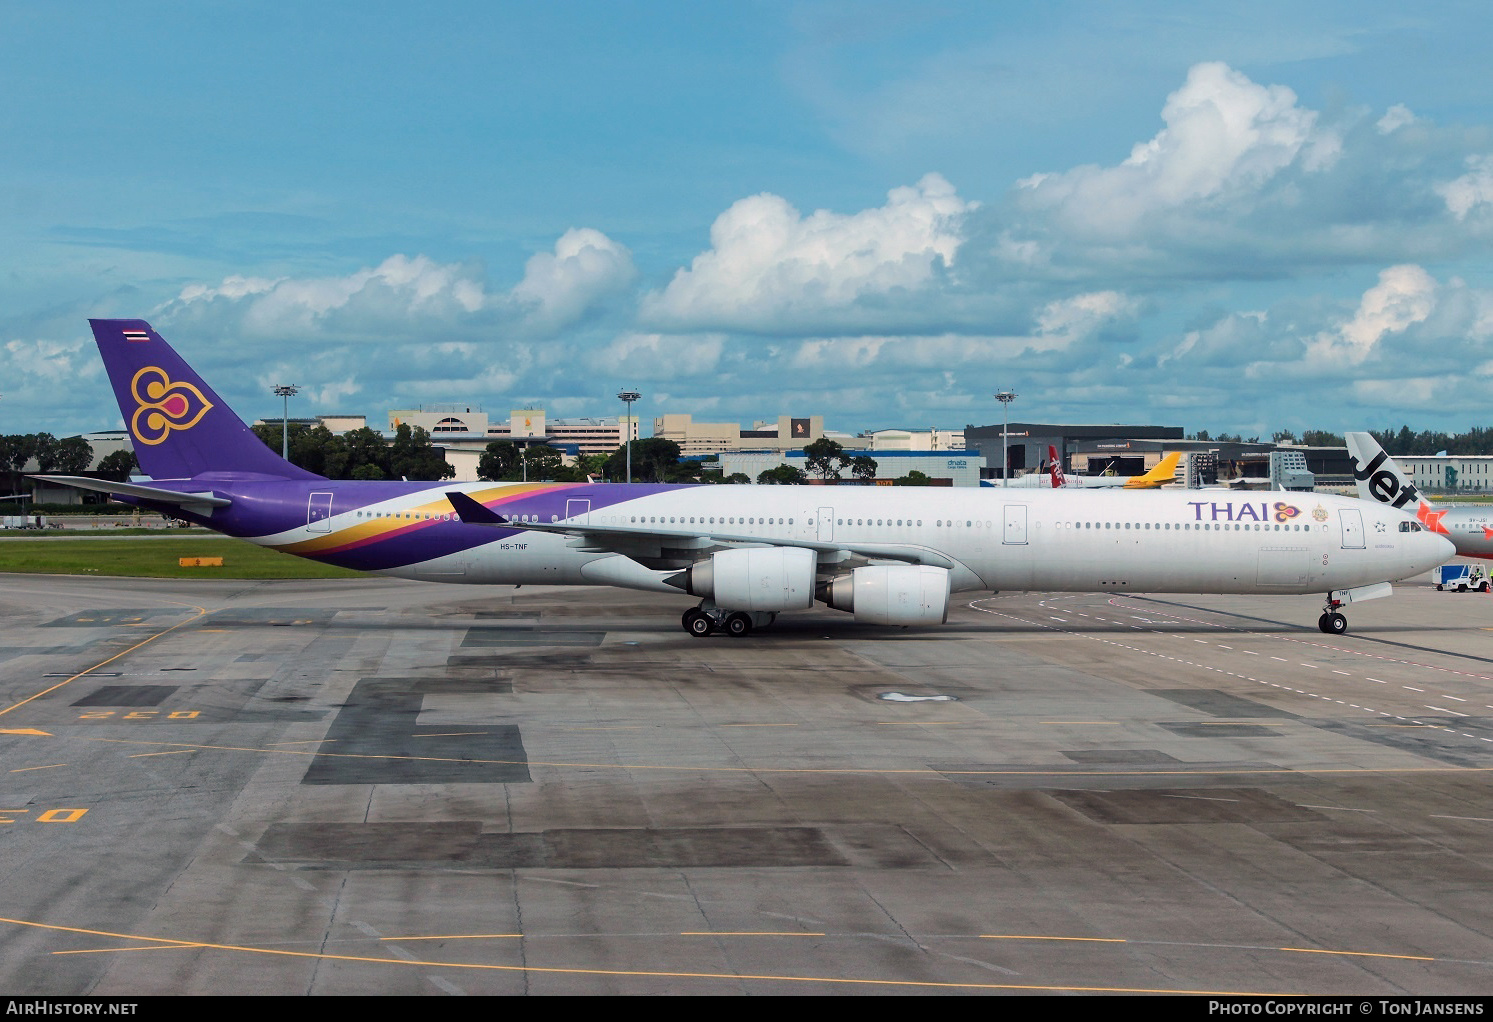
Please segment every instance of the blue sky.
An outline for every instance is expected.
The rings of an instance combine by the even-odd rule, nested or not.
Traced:
[[[1493,7],[1444,2],[1423,13],[1384,3],[1122,4],[652,2],[448,3],[0,3],[0,433],[89,431],[120,426],[87,331],[88,316],[147,317],[245,418],[278,414],[275,383],[300,384],[293,413],[361,412],[380,425],[388,408],[459,401],[496,412],[537,403],[556,416],[616,413],[620,385],[643,392],[637,411],[727,422],[823,413],[830,429],[997,423],[996,389],[1016,389],[1013,420],[1156,423],[1265,436],[1278,429],[1464,429],[1493,422],[1493,97],[1486,57]]]

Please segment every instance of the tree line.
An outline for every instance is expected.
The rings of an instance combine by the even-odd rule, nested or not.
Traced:
[[[36,463],[36,472],[43,474],[77,475],[88,471],[94,459],[93,446],[79,435],[60,439],[49,433],[0,435],[0,471],[7,480],[8,492],[20,492],[25,485],[23,471],[33,459]],[[97,471],[106,478],[116,481],[125,481],[137,463],[131,451],[122,450],[111,453],[101,461]]]
[[[320,424],[314,426],[299,423],[288,425],[288,460],[299,467],[331,479],[376,480],[406,479],[434,481],[453,477],[456,471],[445,459],[443,452],[432,444],[429,435],[423,428],[400,424],[392,441],[386,441],[382,434],[366,426],[339,435]],[[282,424],[261,424],[250,428],[276,454],[282,452]]]
[[[1464,433],[1450,433],[1426,430],[1415,432],[1406,424],[1397,429],[1367,430],[1391,457],[1430,456],[1444,452],[1452,456],[1493,454],[1493,427],[1475,427]],[[1343,434],[1322,430],[1305,430],[1298,436],[1293,431],[1283,430],[1271,434],[1275,443],[1297,443],[1309,446],[1338,447],[1346,446]],[[1240,435],[1224,433],[1212,438],[1207,431],[1199,431],[1196,435],[1189,434],[1188,439],[1213,440],[1224,442],[1259,442],[1258,436],[1244,440]]]

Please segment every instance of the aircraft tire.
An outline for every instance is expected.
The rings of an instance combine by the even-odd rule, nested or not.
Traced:
[[[693,637],[700,638],[709,636],[715,629],[714,623],[710,616],[698,610],[693,608],[685,612],[683,619],[684,627]]]
[[[724,629],[729,636],[736,637],[744,637],[752,631],[752,621],[750,615],[739,612],[729,614],[724,624]]]
[[[1338,635],[1345,634],[1348,628],[1348,624],[1345,616],[1340,613],[1334,612],[1326,616],[1327,628],[1324,630],[1331,634]]]

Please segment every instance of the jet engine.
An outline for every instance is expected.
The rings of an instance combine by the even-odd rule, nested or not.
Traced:
[[[946,568],[918,565],[862,567],[833,579],[821,588],[819,598],[832,608],[853,613],[857,622],[881,625],[942,624],[947,618],[950,576]]]
[[[669,578],[667,582],[690,594],[708,598],[720,607],[732,610],[770,612],[808,609],[813,606],[817,561],[815,551],[804,548],[772,547],[738,549],[721,551]]]

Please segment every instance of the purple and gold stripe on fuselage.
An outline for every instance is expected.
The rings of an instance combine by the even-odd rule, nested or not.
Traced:
[[[283,552],[357,570],[377,571],[416,564],[482,546],[522,531],[521,525],[511,529],[460,524],[443,492],[426,487],[409,495],[416,503],[400,505],[398,498],[341,506],[334,496],[332,521],[354,521],[330,532],[285,544],[268,544]],[[587,498],[592,512],[638,496],[637,487],[580,483],[501,484],[480,489],[467,489],[468,485],[452,484],[450,489],[459,489],[486,506],[498,510],[506,508],[513,514],[531,513],[543,520],[566,517],[566,498]],[[341,488],[332,483],[334,495]],[[383,510],[364,510],[382,505]],[[522,512],[513,505],[523,505]]]

